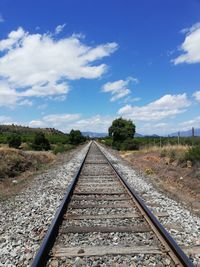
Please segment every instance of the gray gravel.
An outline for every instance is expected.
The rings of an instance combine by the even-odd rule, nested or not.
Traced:
[[[86,152],[88,145],[87,145],[73,158],[67,163],[60,166],[56,166],[55,168],[35,177],[32,184],[17,196],[7,201],[0,202],[0,267],[29,266],[35,254],[38,249],[43,238],[60,203],[63,198],[66,188],[69,184],[80,164]]]
[[[100,146],[102,150],[106,155],[112,162],[121,174],[125,177],[128,182],[146,201],[146,203],[153,212],[167,212],[169,215],[169,217],[163,218],[161,220],[163,224],[171,223],[178,226],[181,230],[170,229],[169,232],[180,246],[200,246],[200,218],[193,214],[179,203],[172,199],[162,193],[158,192],[156,188],[149,182],[145,176],[140,174],[127,164],[123,160],[118,157],[114,156],[111,151],[105,150],[104,146]],[[196,266],[200,267],[200,253],[195,255],[188,255],[193,261]]]

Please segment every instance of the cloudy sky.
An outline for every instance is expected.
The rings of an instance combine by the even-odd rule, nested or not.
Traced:
[[[121,116],[133,120],[139,133],[146,134],[165,134],[194,127],[200,127],[200,0],[169,0],[165,1],[155,0],[100,0],[59,0],[55,1],[43,0],[0,0],[0,124],[8,124],[13,123],[35,127],[53,127],[68,132],[73,128],[87,131],[106,132],[113,119]]]

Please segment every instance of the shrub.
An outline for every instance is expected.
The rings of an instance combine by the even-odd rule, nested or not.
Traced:
[[[171,161],[174,161],[176,158],[176,154],[175,150],[170,150],[169,153],[169,157]]]
[[[151,168],[147,168],[145,171],[146,174],[149,175],[153,175],[154,173],[154,172]]]
[[[121,150],[139,150],[139,143],[138,141],[133,139],[134,138],[129,138],[125,140],[120,146]]]
[[[62,153],[67,151],[73,148],[74,146],[69,144],[63,145],[61,144],[59,145],[55,147],[54,146],[53,152],[55,155],[59,153]]]
[[[189,160],[190,161],[194,164],[198,164],[196,163],[200,162],[200,145],[196,146],[194,146],[190,148],[189,148],[188,152],[186,152],[185,156],[185,160]]]
[[[65,148],[64,145],[59,145],[55,147],[54,146],[53,152],[55,155],[59,153],[61,153],[65,152]]]
[[[112,138],[106,138],[102,141],[104,141],[104,144],[108,146],[112,146],[112,141],[113,143]]]
[[[7,140],[10,148],[11,147],[16,148],[16,149],[20,147],[21,143],[21,136],[17,134],[13,134],[7,137],[9,138]]]
[[[40,132],[38,133],[36,133],[33,141],[32,146],[33,149],[38,151],[45,150],[45,151],[50,150],[50,144],[48,140],[45,136],[44,133]]]
[[[167,152],[166,149],[162,149],[164,150],[161,150],[160,155],[160,157],[166,157],[167,156]]]

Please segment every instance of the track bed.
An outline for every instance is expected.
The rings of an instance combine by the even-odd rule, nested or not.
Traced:
[[[55,232],[54,243],[46,258],[44,256],[43,260],[48,259],[47,266],[52,267],[77,266],[173,266],[193,266],[183,252],[178,247],[176,252],[171,246],[140,205],[114,168],[96,144],[92,143],[85,159],[67,199],[65,210],[63,213],[59,228]],[[156,213],[157,218],[166,216],[166,213]],[[36,259],[32,266],[40,266],[38,261]],[[172,240],[176,247],[176,243]]]

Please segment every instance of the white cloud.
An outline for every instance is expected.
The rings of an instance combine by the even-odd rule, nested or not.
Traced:
[[[80,114],[52,114],[42,117],[41,119],[35,120],[30,121],[29,126],[34,127],[52,127],[60,129],[63,129],[64,125],[69,123],[70,122],[80,119]]]
[[[130,94],[131,92],[131,90],[127,88],[127,87],[131,81],[135,81],[133,82],[138,83],[138,79],[137,78],[129,77],[125,80],[118,80],[113,82],[109,82],[103,85],[102,90],[102,92],[107,92],[111,93],[112,96],[110,100],[112,101],[112,102],[124,97]]]
[[[0,118],[0,124],[6,124],[10,122],[11,120],[11,118],[7,116],[3,115],[1,115]]]
[[[179,124],[181,126],[181,130],[187,130],[193,128],[191,127],[195,127],[199,128],[198,125],[200,125],[200,116],[198,116],[190,120],[182,122]]]
[[[38,127],[42,128],[43,127],[47,127],[46,123],[44,121],[40,120],[32,120],[31,122],[30,120],[29,126],[32,127],[36,127],[37,128]]]
[[[37,108],[39,110],[44,110],[49,106],[46,104],[40,104],[42,105],[38,105]]]
[[[63,30],[66,25],[67,24],[61,24],[63,25],[58,25],[55,30],[55,34],[58,34],[63,31]]]
[[[132,102],[136,102],[141,100],[141,98],[139,97],[134,97],[136,98],[132,97],[129,96],[125,98],[123,102],[123,103],[127,103],[130,102],[128,103]]]
[[[182,54],[173,60],[173,61],[175,65],[183,63],[188,63],[190,64],[195,63],[199,63],[200,61],[200,23],[196,23],[190,28],[188,28],[181,31],[184,33],[186,33],[186,37],[184,41],[180,47],[180,51],[184,52]]]
[[[14,89],[10,88],[8,84],[6,82],[2,81],[0,81],[0,106],[11,106],[15,105],[15,104],[19,99],[19,97],[17,93]]]
[[[118,114],[131,119],[134,121],[155,121],[170,117],[172,117],[178,114],[182,113],[186,111],[186,108],[190,106],[190,102],[187,98],[187,96],[184,92],[184,94],[174,95],[165,95],[159,99],[153,102],[152,102],[145,106],[135,106],[127,105],[121,108],[118,112]]]
[[[156,134],[161,134],[166,135],[172,129],[170,124],[165,122],[160,122],[162,123],[137,123],[136,126],[137,126],[136,131],[137,133],[149,135]]]
[[[70,127],[74,129],[78,129],[82,131],[103,132],[108,132],[109,125],[110,127],[114,118],[111,116],[106,116],[96,115],[91,117],[78,120],[70,125]],[[70,130],[68,127],[68,131]]]
[[[193,93],[193,97],[199,102],[200,102],[200,91],[195,91],[197,92]]]
[[[19,99],[27,97],[40,97],[58,95],[66,95],[69,90],[69,86],[67,82],[70,80],[74,80],[83,78],[88,79],[93,79],[101,77],[103,73],[107,70],[107,65],[105,64],[96,63],[96,61],[112,54],[118,47],[116,43],[111,43],[101,44],[95,47],[92,47],[82,43],[80,37],[76,35],[58,40],[55,40],[52,34],[41,34],[37,33],[33,34],[26,32],[20,26],[17,30],[9,33],[7,38],[0,41],[0,50],[2,54],[0,57],[0,76],[3,81],[15,97],[15,102]],[[1,99],[2,92],[0,87],[0,97]],[[10,105],[10,101],[8,101],[8,105]],[[5,100],[3,105],[6,105]]]
[[[29,126],[32,127],[52,127],[56,128],[65,132],[70,132],[72,128],[73,129],[84,131],[104,132],[108,132],[108,128],[111,124],[114,118],[114,117],[110,116],[106,116],[96,115],[91,117],[85,118],[81,118],[81,114],[52,114],[44,116],[40,119],[30,121]]]
[[[54,83],[47,83],[49,84],[41,85],[42,86],[38,85],[32,86],[31,88],[23,92],[19,93],[19,95],[24,96],[30,97],[33,96],[39,97],[48,96],[46,95],[50,96],[60,94],[65,94],[69,91],[69,87],[67,84],[63,83],[58,84]]]
[[[32,106],[33,105],[32,101],[28,100],[29,99],[25,99],[21,101],[17,104],[20,106]]]

